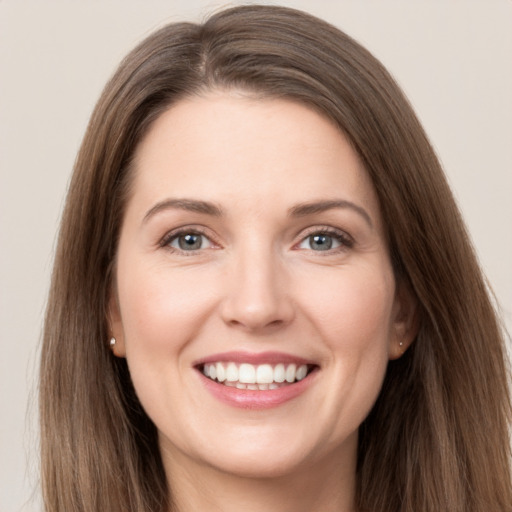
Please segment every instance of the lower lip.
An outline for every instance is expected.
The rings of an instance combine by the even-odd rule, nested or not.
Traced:
[[[199,373],[202,383],[211,394],[220,401],[230,406],[247,409],[267,409],[279,406],[297,397],[306,391],[313,381],[317,372],[313,371],[300,381],[274,390],[257,390],[239,389],[221,384],[206,377],[201,373]]]

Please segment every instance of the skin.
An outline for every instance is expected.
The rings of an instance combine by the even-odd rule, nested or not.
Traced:
[[[376,193],[361,162],[340,131],[324,117],[302,105],[287,100],[255,99],[241,93],[215,92],[181,101],[159,117],[137,149],[133,185],[122,226],[110,318],[117,356],[126,357],[137,394],[145,410],[157,427],[164,464],[178,510],[251,511],[354,511],[355,472],[358,428],[377,398],[389,359],[399,357],[414,337],[414,303],[407,293],[395,284]],[[221,402],[205,389],[194,363],[212,354],[233,350],[255,353],[275,350],[314,361],[318,368],[306,391],[280,406],[261,410],[237,408]],[[181,198],[212,202],[223,212],[219,216],[160,203]],[[289,214],[299,204],[328,200],[347,201],[354,204],[296,216]],[[184,234],[200,230],[202,248],[184,251],[175,235],[179,227]],[[312,243],[311,234],[326,232],[334,246],[324,252]]]

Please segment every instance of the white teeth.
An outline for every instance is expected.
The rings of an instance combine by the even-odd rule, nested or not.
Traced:
[[[254,366],[250,364],[241,364],[239,368],[239,382],[248,384],[252,384],[256,383],[256,370]]]
[[[295,381],[296,373],[296,366],[295,364],[291,364],[286,368],[285,377],[286,381],[290,383],[294,382]]]
[[[299,381],[305,378],[307,374],[307,367],[306,365],[302,365],[297,369],[296,374],[296,380]]]
[[[285,381],[285,377],[286,373],[285,372],[285,368],[284,364],[278,364],[274,369],[274,381],[278,383],[281,383]]]
[[[260,384],[268,384],[274,382],[274,372],[270,364],[264,364],[258,366],[256,372],[256,381]]]
[[[238,368],[235,363],[229,363],[226,369],[226,380],[230,382],[235,382],[239,380],[239,373]]]
[[[239,389],[264,390],[275,389],[294,382],[303,380],[308,375],[308,365],[287,364],[280,363],[274,366],[270,364],[254,365],[246,363],[238,365],[233,362],[217,362],[203,365],[203,372],[205,376],[211,379]]]
[[[224,382],[226,379],[226,372],[224,367],[221,363],[217,363],[216,366],[216,377],[219,382]]]

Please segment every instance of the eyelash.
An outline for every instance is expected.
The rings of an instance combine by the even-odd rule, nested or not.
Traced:
[[[310,237],[317,235],[324,235],[334,238],[341,246],[331,249],[315,251],[312,249],[304,249],[312,252],[323,253],[327,255],[350,249],[354,246],[354,239],[346,233],[340,230],[327,226],[318,226],[308,229],[301,239],[294,247],[298,246],[304,242]],[[196,235],[205,237],[213,246],[218,245],[212,237],[208,235],[204,229],[196,226],[192,227],[179,228],[166,234],[159,243],[159,246],[168,250],[174,253],[178,253],[185,256],[191,256],[196,255],[203,249],[189,250],[181,250],[170,245],[175,240],[184,235]]]
[[[339,247],[322,251],[313,251],[312,249],[308,249],[313,252],[322,253],[326,253],[321,255],[331,255],[338,252],[350,249],[354,246],[355,242],[353,238],[345,232],[338,229],[327,226],[315,226],[314,228],[310,228],[302,237],[300,241],[296,246],[301,244],[309,238],[315,235],[326,235],[336,240],[340,245]]]
[[[159,243],[159,246],[168,250],[171,252],[186,256],[193,256],[198,254],[201,249],[193,250],[181,250],[170,245],[173,241],[177,239],[181,236],[190,235],[195,235],[202,236],[208,240],[213,246],[217,245],[213,238],[207,234],[205,230],[200,227],[193,226],[195,227],[189,227],[179,228],[170,232],[165,235]]]

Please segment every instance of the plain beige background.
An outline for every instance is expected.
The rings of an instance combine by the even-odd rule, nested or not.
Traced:
[[[37,370],[37,351],[58,220],[73,161],[92,109],[102,87],[123,55],[140,39],[165,22],[186,19],[195,21],[226,3],[185,0],[108,1],[0,0],[0,411],[0,512],[39,511],[37,488],[37,406],[34,398]],[[512,1],[508,0],[376,0],[315,0],[290,0],[279,3],[305,9],[339,26],[370,49],[390,70],[407,93],[440,156],[468,224],[483,267],[499,300],[508,329],[512,331]]]

